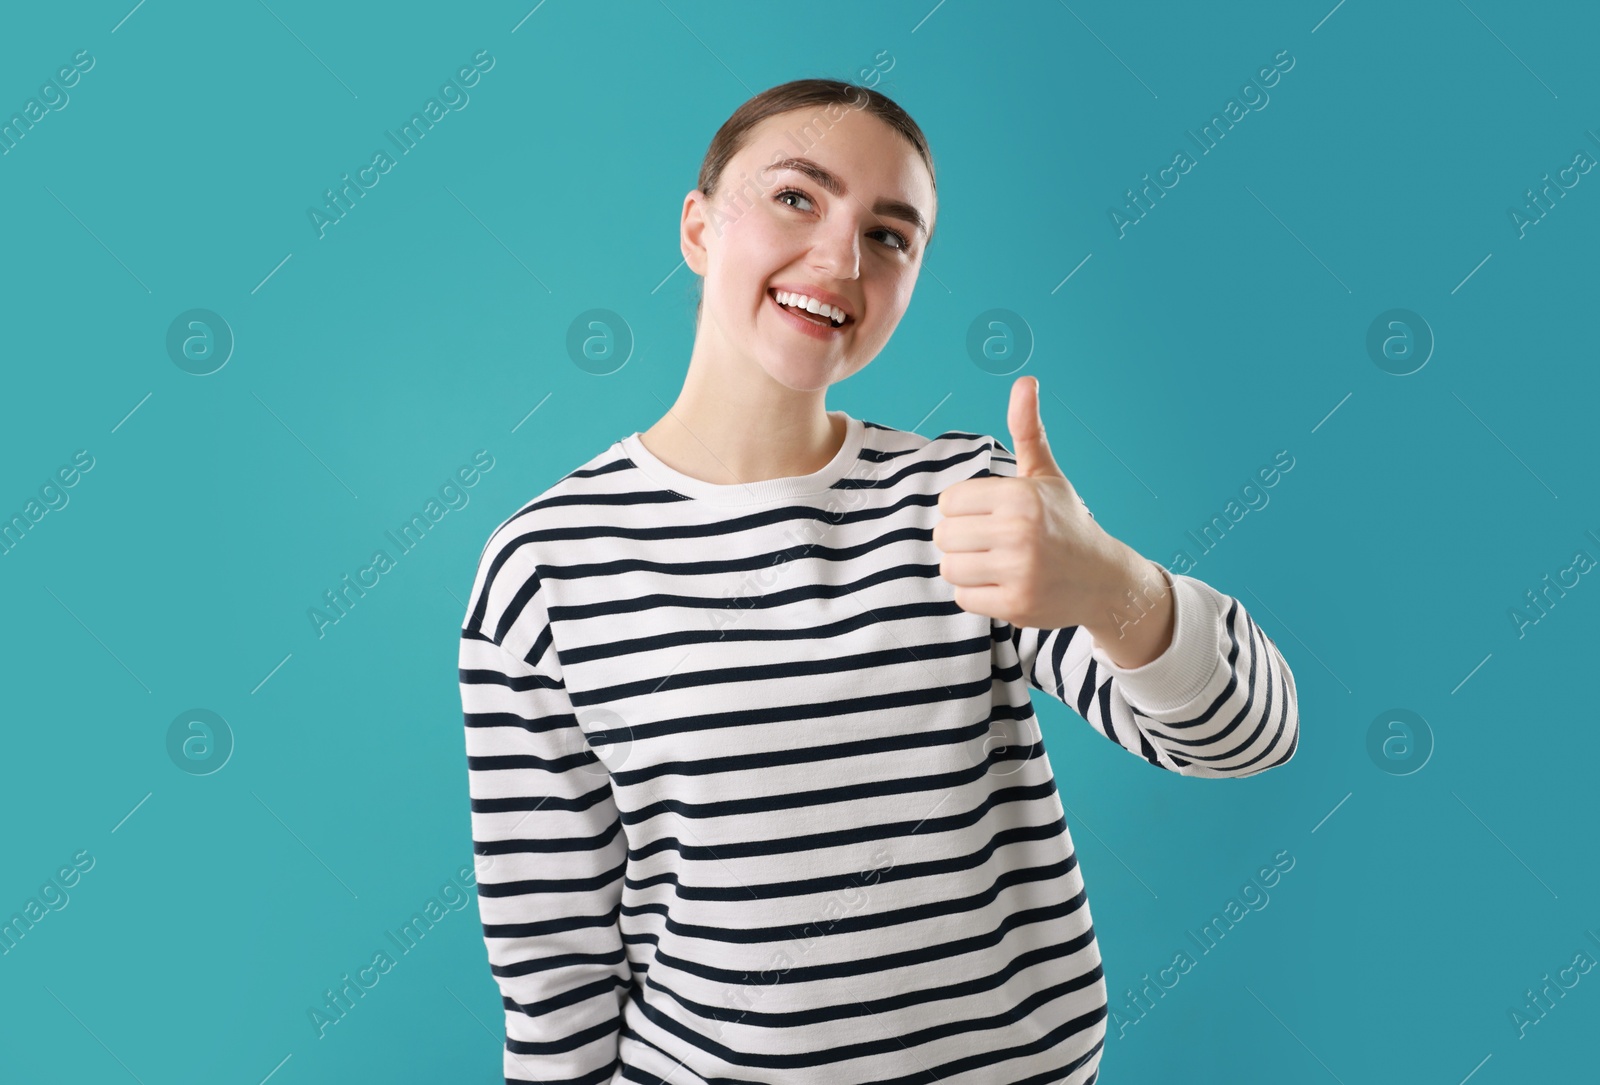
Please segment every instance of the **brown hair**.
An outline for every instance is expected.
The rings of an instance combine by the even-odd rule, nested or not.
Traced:
[[[844,105],[863,110],[883,121],[907,140],[924,161],[936,196],[937,192],[935,169],[926,137],[915,121],[893,100],[875,89],[832,79],[808,78],[790,81],[770,88],[748,99],[722,124],[711,141],[700,168],[697,187],[709,197],[714,195],[726,165],[744,146],[750,132],[756,125],[770,116],[798,109]],[[834,122],[825,115],[819,115],[818,122],[824,131]],[[701,305],[697,301],[697,322]]]

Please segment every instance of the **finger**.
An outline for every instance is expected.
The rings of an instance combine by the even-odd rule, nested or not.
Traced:
[[[984,552],[966,554],[954,553],[947,554],[940,560],[940,577],[952,585],[964,587],[997,586],[997,570]]]
[[[992,475],[965,479],[945,487],[937,502],[938,511],[946,517],[957,517],[987,514],[998,508],[1002,499],[1001,494],[1005,486],[1015,485],[1015,480],[1004,476]]]
[[[1066,477],[1057,464],[1046,440],[1039,402],[1039,382],[1037,377],[1023,377],[1013,383],[1008,414],[1008,427],[1017,464],[1018,478],[1039,477]]]
[[[942,519],[931,532],[931,540],[941,553],[959,553],[982,552],[995,549],[998,541],[994,529],[993,517],[985,515],[968,515]]]
[[[953,589],[955,603],[964,611],[986,616],[998,620],[1003,612],[1003,588],[988,586],[969,587],[958,586]]]

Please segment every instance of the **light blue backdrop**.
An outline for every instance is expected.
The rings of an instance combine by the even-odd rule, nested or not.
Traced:
[[[522,4],[110,3],[11,5],[0,38],[0,119],[32,110],[33,126],[0,142],[4,228],[0,517],[28,520],[0,557],[6,740],[0,916],[40,916],[0,958],[0,1080],[224,1083],[500,1081],[501,1011],[477,924],[456,661],[456,637],[479,551],[494,525],[570,469],[661,416],[678,391],[691,344],[694,276],[679,262],[678,213],[714,129],[749,94],[800,75],[870,81],[902,103],[928,132],[939,169],[940,227],[904,323],[872,366],[831,392],[828,406],[929,435],[954,428],[1001,434],[1015,375],[1037,373],[1054,454],[1111,533],[1241,599],[1279,644],[1298,678],[1303,737],[1293,764],[1251,781],[1197,781],[1162,773],[1106,742],[1061,704],[1035,696],[1090,890],[1114,1008],[1103,1081],[1527,1083],[1592,1071],[1600,982],[1600,920],[1592,772],[1599,751],[1592,685],[1600,608],[1600,490],[1594,470],[1596,244],[1600,241],[1600,21],[1591,5],[1303,3],[816,3],[789,9],[693,1]],[[486,70],[424,140],[403,154],[388,137],[477,56]],[[318,231],[309,212],[385,148],[398,160],[340,219]],[[397,963],[337,1021],[319,1030],[310,1011],[384,949]],[[383,548],[394,563],[320,636],[310,613]],[[601,308],[629,351],[598,362],[568,351],[574,319]],[[1183,952],[1195,965],[1141,1007],[1124,996]],[[1233,900],[1247,914],[1207,953],[1188,937]],[[440,517],[409,552],[388,537],[432,502]],[[1124,193],[1156,181],[1182,150],[1193,164],[1133,211]],[[437,925],[406,951],[389,937],[432,901]],[[1204,155],[1193,137],[1233,100],[1237,124]],[[968,350],[989,321],[1028,358]],[[1276,857],[1290,867],[1263,897],[1244,886]],[[1270,488],[1249,485],[1279,455],[1293,464]],[[1187,534],[1221,515],[1208,552]],[[450,488],[476,455],[493,466]]]

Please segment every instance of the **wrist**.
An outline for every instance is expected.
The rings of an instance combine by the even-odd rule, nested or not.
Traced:
[[[1110,659],[1120,668],[1133,669],[1158,658],[1171,644],[1175,630],[1175,609],[1172,595],[1173,587],[1165,569],[1120,542],[1121,551],[1115,563],[1115,571],[1107,578],[1108,591],[1097,610],[1099,617],[1085,626]]]

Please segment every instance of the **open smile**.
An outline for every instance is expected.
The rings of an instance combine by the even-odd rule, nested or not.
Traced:
[[[801,333],[823,340],[831,340],[842,335],[845,329],[853,326],[855,320],[848,316],[843,324],[836,325],[829,317],[802,311],[779,303],[773,290],[769,289],[767,293],[770,303],[784,321]]]

